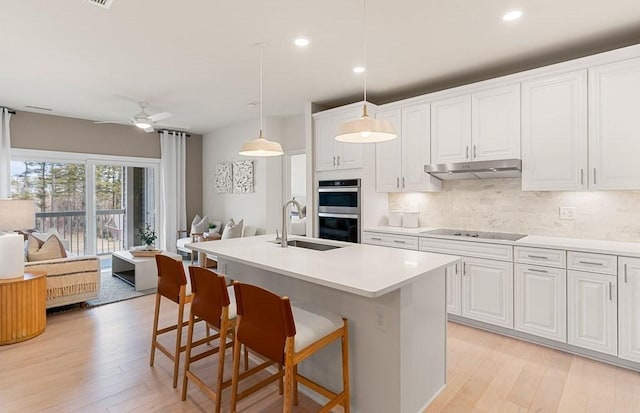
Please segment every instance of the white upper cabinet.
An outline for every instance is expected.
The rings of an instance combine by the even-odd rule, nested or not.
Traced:
[[[520,83],[502,87],[498,87],[472,94],[472,134],[472,143],[471,154],[472,160],[480,161],[502,159],[521,159],[520,142]]]
[[[462,162],[470,160],[471,130],[471,95],[464,95],[451,98],[433,101],[431,105],[431,163],[437,164],[444,163]]]
[[[638,165],[638,155],[640,151],[640,59],[631,59],[615,63],[596,67],[589,69],[589,160],[590,188],[605,190],[640,190],[640,169]]]
[[[419,103],[379,110],[376,115],[377,119],[386,119],[390,121],[399,137],[391,141],[376,144],[376,191],[381,192],[400,192],[437,191],[441,190],[441,182],[424,172],[424,165],[430,163],[430,132],[429,103]]]
[[[399,133],[399,137],[390,141],[378,143],[376,145],[376,190],[379,192],[401,192],[402,162],[402,141],[400,133],[402,124],[402,115],[400,107],[386,109],[379,109],[376,114],[376,119],[384,119],[390,121],[396,133]]]
[[[501,86],[483,90],[467,95],[439,100],[432,102],[432,163],[443,163],[520,158],[520,83],[505,86]]]
[[[579,190],[587,188],[587,76],[586,71],[578,71],[524,82],[522,86],[522,190]]]
[[[314,114],[314,131],[316,162],[316,171],[339,169],[361,168],[363,165],[363,151],[362,144],[346,143],[339,142],[335,140],[339,125],[343,122],[359,118],[362,113],[362,105],[351,105],[342,110],[338,109],[334,109],[329,113],[322,113]]]

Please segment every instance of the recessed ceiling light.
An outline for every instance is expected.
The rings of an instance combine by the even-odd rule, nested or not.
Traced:
[[[503,15],[502,19],[505,21],[513,21],[519,19],[523,14],[524,13],[520,10],[510,10]]]
[[[309,45],[310,43],[310,39],[306,37],[299,37],[294,40],[294,44],[299,47],[305,47]]]
[[[365,68],[361,66],[356,66],[358,67],[354,67],[353,70],[354,73],[363,73],[365,70]]]

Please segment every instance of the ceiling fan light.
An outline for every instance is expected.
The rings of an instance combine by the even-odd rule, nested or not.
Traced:
[[[367,115],[365,110],[362,117],[342,123],[338,129],[338,133],[335,137],[336,141],[351,143],[372,143],[383,142],[395,139],[397,136],[390,121],[386,120],[372,118]]]
[[[239,152],[240,155],[257,157],[261,157],[278,156],[283,155],[284,152],[280,143],[268,140],[262,136],[262,131],[259,138],[253,140],[244,142]]]
[[[136,127],[140,128],[141,129],[146,129],[152,126],[151,125],[149,122],[143,121],[135,121],[134,123]]]

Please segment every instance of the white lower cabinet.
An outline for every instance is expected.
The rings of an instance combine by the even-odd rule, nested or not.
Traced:
[[[504,327],[513,328],[513,263],[475,258],[464,258],[462,273],[462,310],[461,315],[468,318]]]
[[[567,310],[568,344],[617,356],[617,277],[610,275],[569,270],[567,274]]]
[[[618,290],[619,294],[618,301],[619,355],[620,358],[640,363],[640,258],[632,258],[620,257],[619,261]]]
[[[447,313],[461,316],[461,277],[460,266],[463,264],[456,264],[446,268],[446,269],[447,309]]]
[[[519,331],[566,343],[566,270],[562,268],[552,268],[535,265],[521,264],[515,264],[514,273],[514,328]]]

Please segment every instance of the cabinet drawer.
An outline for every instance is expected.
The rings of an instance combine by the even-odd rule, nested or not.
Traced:
[[[499,260],[504,261],[512,261],[513,257],[513,246],[509,245],[468,241],[458,241],[435,238],[426,238],[420,238],[420,250],[425,251],[443,253],[473,257]]]
[[[514,249],[514,261],[518,263],[541,265],[546,266],[560,268],[566,268],[566,251],[550,249],[527,247],[522,247],[516,246]]]
[[[568,269],[606,274],[617,275],[617,256],[611,255],[600,254],[568,251],[567,256],[567,265]]]
[[[364,239],[363,243],[368,244],[414,250],[418,250],[418,236],[409,236],[368,232],[364,232]]]

